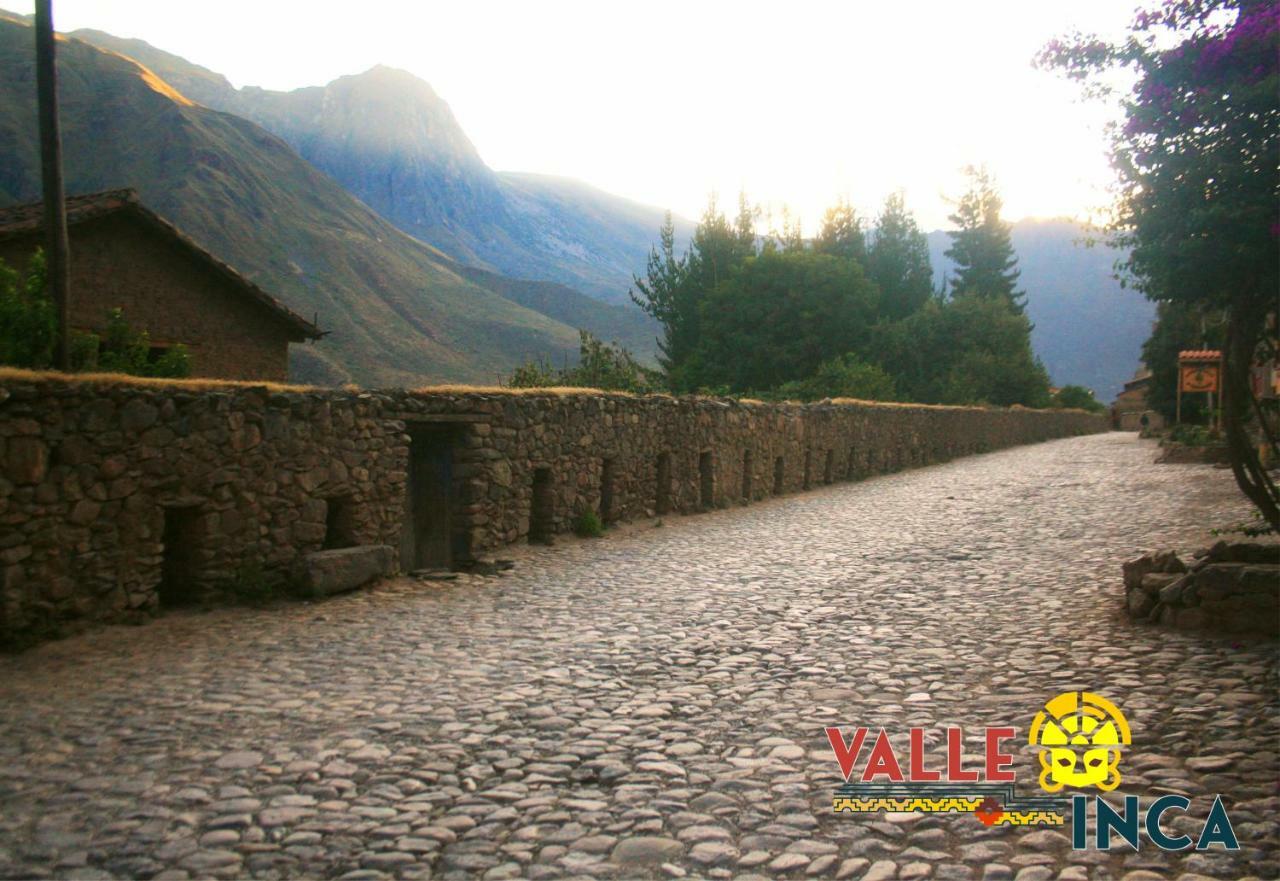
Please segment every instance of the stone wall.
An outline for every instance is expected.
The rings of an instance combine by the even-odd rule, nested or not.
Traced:
[[[1222,541],[1197,553],[1188,565],[1172,550],[1146,554],[1125,563],[1123,567],[1127,611],[1133,619],[1193,630],[1215,630],[1235,634],[1256,634],[1274,637],[1280,620],[1280,544],[1232,543]]]
[[[584,509],[614,521],[724,507],[827,484],[1019,444],[1105,430],[1104,418],[1074,411],[996,410],[850,403],[797,405],[580,393],[310,391],[249,386],[72,381],[9,371],[0,381],[0,635],[60,628],[77,621],[125,620],[151,613],[162,605],[289,579],[303,556],[326,547],[386,545],[401,549],[403,568],[418,566],[407,539],[418,534],[437,565],[457,565],[531,536],[567,532]],[[414,445],[429,442],[442,452],[432,468],[417,463]],[[423,503],[417,481],[434,475],[445,483]],[[446,541],[431,545],[431,529],[447,531]]]

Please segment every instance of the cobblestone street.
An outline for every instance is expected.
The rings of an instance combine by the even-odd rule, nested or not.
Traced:
[[[512,878],[625,877],[968,879],[1280,877],[1276,643],[1240,642],[1130,624],[1122,613],[1121,561],[1161,546],[1188,551],[1213,541],[1206,529],[1240,521],[1247,509],[1228,472],[1204,466],[1154,466],[1155,446],[1126,433],[1047,442],[730,510],[522,552],[512,573],[444,582],[399,581],[323,603],[169,614],[143,627],[107,627],[0,660],[0,877]],[[1101,692],[1121,706],[1134,730],[1118,794],[1186,793],[1200,817],[1220,791],[1243,850],[1165,853],[1152,846],[1074,853],[1060,830],[988,829],[968,815],[833,814],[830,795],[840,776],[822,731],[827,724],[891,728],[964,726],[977,757],[984,725],[1014,725],[1022,738],[1044,700],[1070,688]],[[1020,752],[1018,789],[1036,790],[1033,752]],[[1166,826],[1197,836],[1202,822],[1170,813]]]

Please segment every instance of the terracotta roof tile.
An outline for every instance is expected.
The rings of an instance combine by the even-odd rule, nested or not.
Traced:
[[[1217,361],[1222,359],[1222,353],[1218,350],[1185,350],[1180,352],[1178,357],[1180,361]]]

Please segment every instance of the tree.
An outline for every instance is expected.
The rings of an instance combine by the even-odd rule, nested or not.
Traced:
[[[1086,84],[1088,96],[1119,99],[1125,120],[1111,131],[1112,163],[1118,174],[1119,190],[1111,229],[1114,243],[1131,251],[1125,273],[1150,299],[1225,312],[1223,420],[1233,473],[1240,488],[1274,530],[1280,530],[1280,490],[1262,465],[1246,424],[1254,417],[1257,433],[1276,451],[1280,447],[1250,388],[1249,369],[1261,350],[1275,351],[1275,340],[1265,332],[1268,314],[1275,312],[1280,269],[1277,253],[1280,223],[1280,73],[1275,41],[1280,34],[1280,10],[1272,0],[1167,0],[1160,7],[1136,14],[1127,39],[1113,44],[1079,34],[1048,44],[1038,60]],[[1131,91],[1120,93],[1115,71],[1130,73]]]
[[[1180,302],[1164,302],[1157,305],[1157,319],[1150,336],[1142,347],[1142,359],[1152,374],[1146,397],[1146,405],[1163,416],[1171,424],[1177,412],[1178,354],[1185,349],[1220,349],[1223,343],[1224,315],[1220,311],[1207,313],[1193,305]],[[1204,423],[1208,420],[1207,405],[1204,394],[1185,396],[1182,406],[1183,421]]]
[[[775,397],[788,400],[812,401],[827,398],[845,398],[886,401],[898,400],[894,380],[878,366],[866,363],[852,353],[841,356],[823,362],[813,376],[803,380],[797,380],[785,383],[778,388]]]
[[[738,272],[715,288],[703,304],[702,325],[704,332],[688,365],[684,380],[691,388],[722,388],[734,392],[767,391],[787,382],[812,376],[822,362],[861,348],[874,318],[876,291],[856,262],[814,252],[767,250],[747,260]]]
[[[683,359],[688,343],[692,313],[696,311],[696,306],[688,302],[685,286],[688,275],[688,256],[677,257],[675,253],[675,235],[672,214],[667,210],[660,232],[660,242],[658,248],[651,248],[645,278],[633,277],[634,289],[628,292],[631,300],[663,327],[663,339],[659,341],[659,361],[668,371]]]
[[[945,253],[956,265],[951,295],[958,298],[967,296],[1002,299],[1021,314],[1025,308],[1025,293],[1017,290],[1017,281],[1020,274],[1010,236],[1011,226],[1000,218],[1002,202],[991,176],[985,167],[970,166],[965,170],[970,182],[969,190],[959,199],[956,210],[948,219],[959,228],[947,233],[951,240],[951,246]]]
[[[1106,409],[1104,405],[1096,399],[1092,390],[1078,385],[1066,385],[1058,390],[1053,397],[1052,405],[1057,408],[1068,408],[1081,409],[1093,412],[1101,412]]]
[[[880,290],[879,313],[882,319],[898,320],[920,309],[932,295],[932,270],[927,239],[906,207],[902,193],[894,193],[887,198],[870,237],[866,260],[870,277]]]
[[[26,276],[21,278],[17,272],[0,260],[0,364],[35,369],[49,368],[53,363],[57,330],[57,312],[47,290],[46,277],[46,265],[43,251],[38,249],[28,264]]]
[[[728,221],[712,195],[684,256],[676,258],[674,246],[674,228],[669,211],[660,234],[660,247],[651,250],[645,278],[635,277],[630,299],[663,326],[659,361],[665,372],[668,387],[677,392],[694,390],[699,386],[687,377],[687,363],[701,340],[703,303],[716,286],[729,279],[755,253],[754,212],[744,196],[740,198],[739,213],[733,225]]]
[[[580,330],[579,364],[563,369],[554,368],[544,360],[530,361],[517,367],[507,381],[508,387],[522,388],[572,387],[643,393],[661,390],[661,382],[655,371],[640,364],[630,352],[616,344],[606,344],[587,331]]]
[[[1018,314],[1004,301],[972,297],[946,301],[930,300],[923,308],[901,321],[883,328],[880,352],[881,366],[894,377],[899,390],[907,399],[927,403],[1013,405],[1043,407],[1049,404],[1047,370],[1033,354],[1030,343],[1030,324],[1025,315]]]
[[[867,263],[867,252],[866,237],[862,222],[849,202],[842,197],[837,203],[825,212],[821,229],[814,241],[814,249],[818,252],[846,259],[856,260],[865,267]]]

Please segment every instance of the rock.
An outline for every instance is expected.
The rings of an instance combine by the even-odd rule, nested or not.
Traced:
[[[1140,588],[1143,577],[1149,573],[1157,571],[1153,561],[1153,555],[1149,553],[1122,563],[1123,578],[1126,589],[1133,590]]]
[[[1161,550],[1152,555],[1152,561],[1153,571],[1158,573],[1179,574],[1185,573],[1187,569],[1174,550]]]
[[[1158,595],[1160,602],[1167,604],[1174,605],[1180,602],[1182,594],[1185,589],[1193,580],[1191,576],[1184,575],[1177,578],[1158,590]]]
[[[254,751],[234,751],[223,754],[215,763],[215,767],[222,769],[243,769],[252,768],[262,764],[263,760],[262,754]]]
[[[776,874],[783,874],[807,867],[810,862],[810,858],[801,854],[789,853],[782,853],[768,864],[769,870]]]
[[[8,439],[7,449],[4,453],[4,472],[8,479],[18,485],[35,485],[44,480],[49,464],[49,447],[37,437],[20,436]]]
[[[303,592],[313,597],[322,597],[355,589],[394,572],[395,554],[392,548],[386,545],[369,545],[314,552],[303,556],[297,580]]]
[[[611,861],[620,865],[631,866],[657,865],[679,858],[684,851],[684,847],[680,842],[670,838],[655,836],[637,836],[620,840],[614,848],[610,857]]]
[[[861,881],[889,881],[896,877],[898,869],[897,863],[892,860],[876,860],[869,868]]]
[[[1155,606],[1155,602],[1150,594],[1140,588],[1129,590],[1127,601],[1127,606],[1130,616],[1140,620],[1145,619],[1149,616]]]
[[[1154,597],[1159,595],[1160,591],[1166,586],[1179,580],[1181,576],[1176,574],[1156,572],[1146,574],[1142,578],[1140,584],[1141,589]]]

